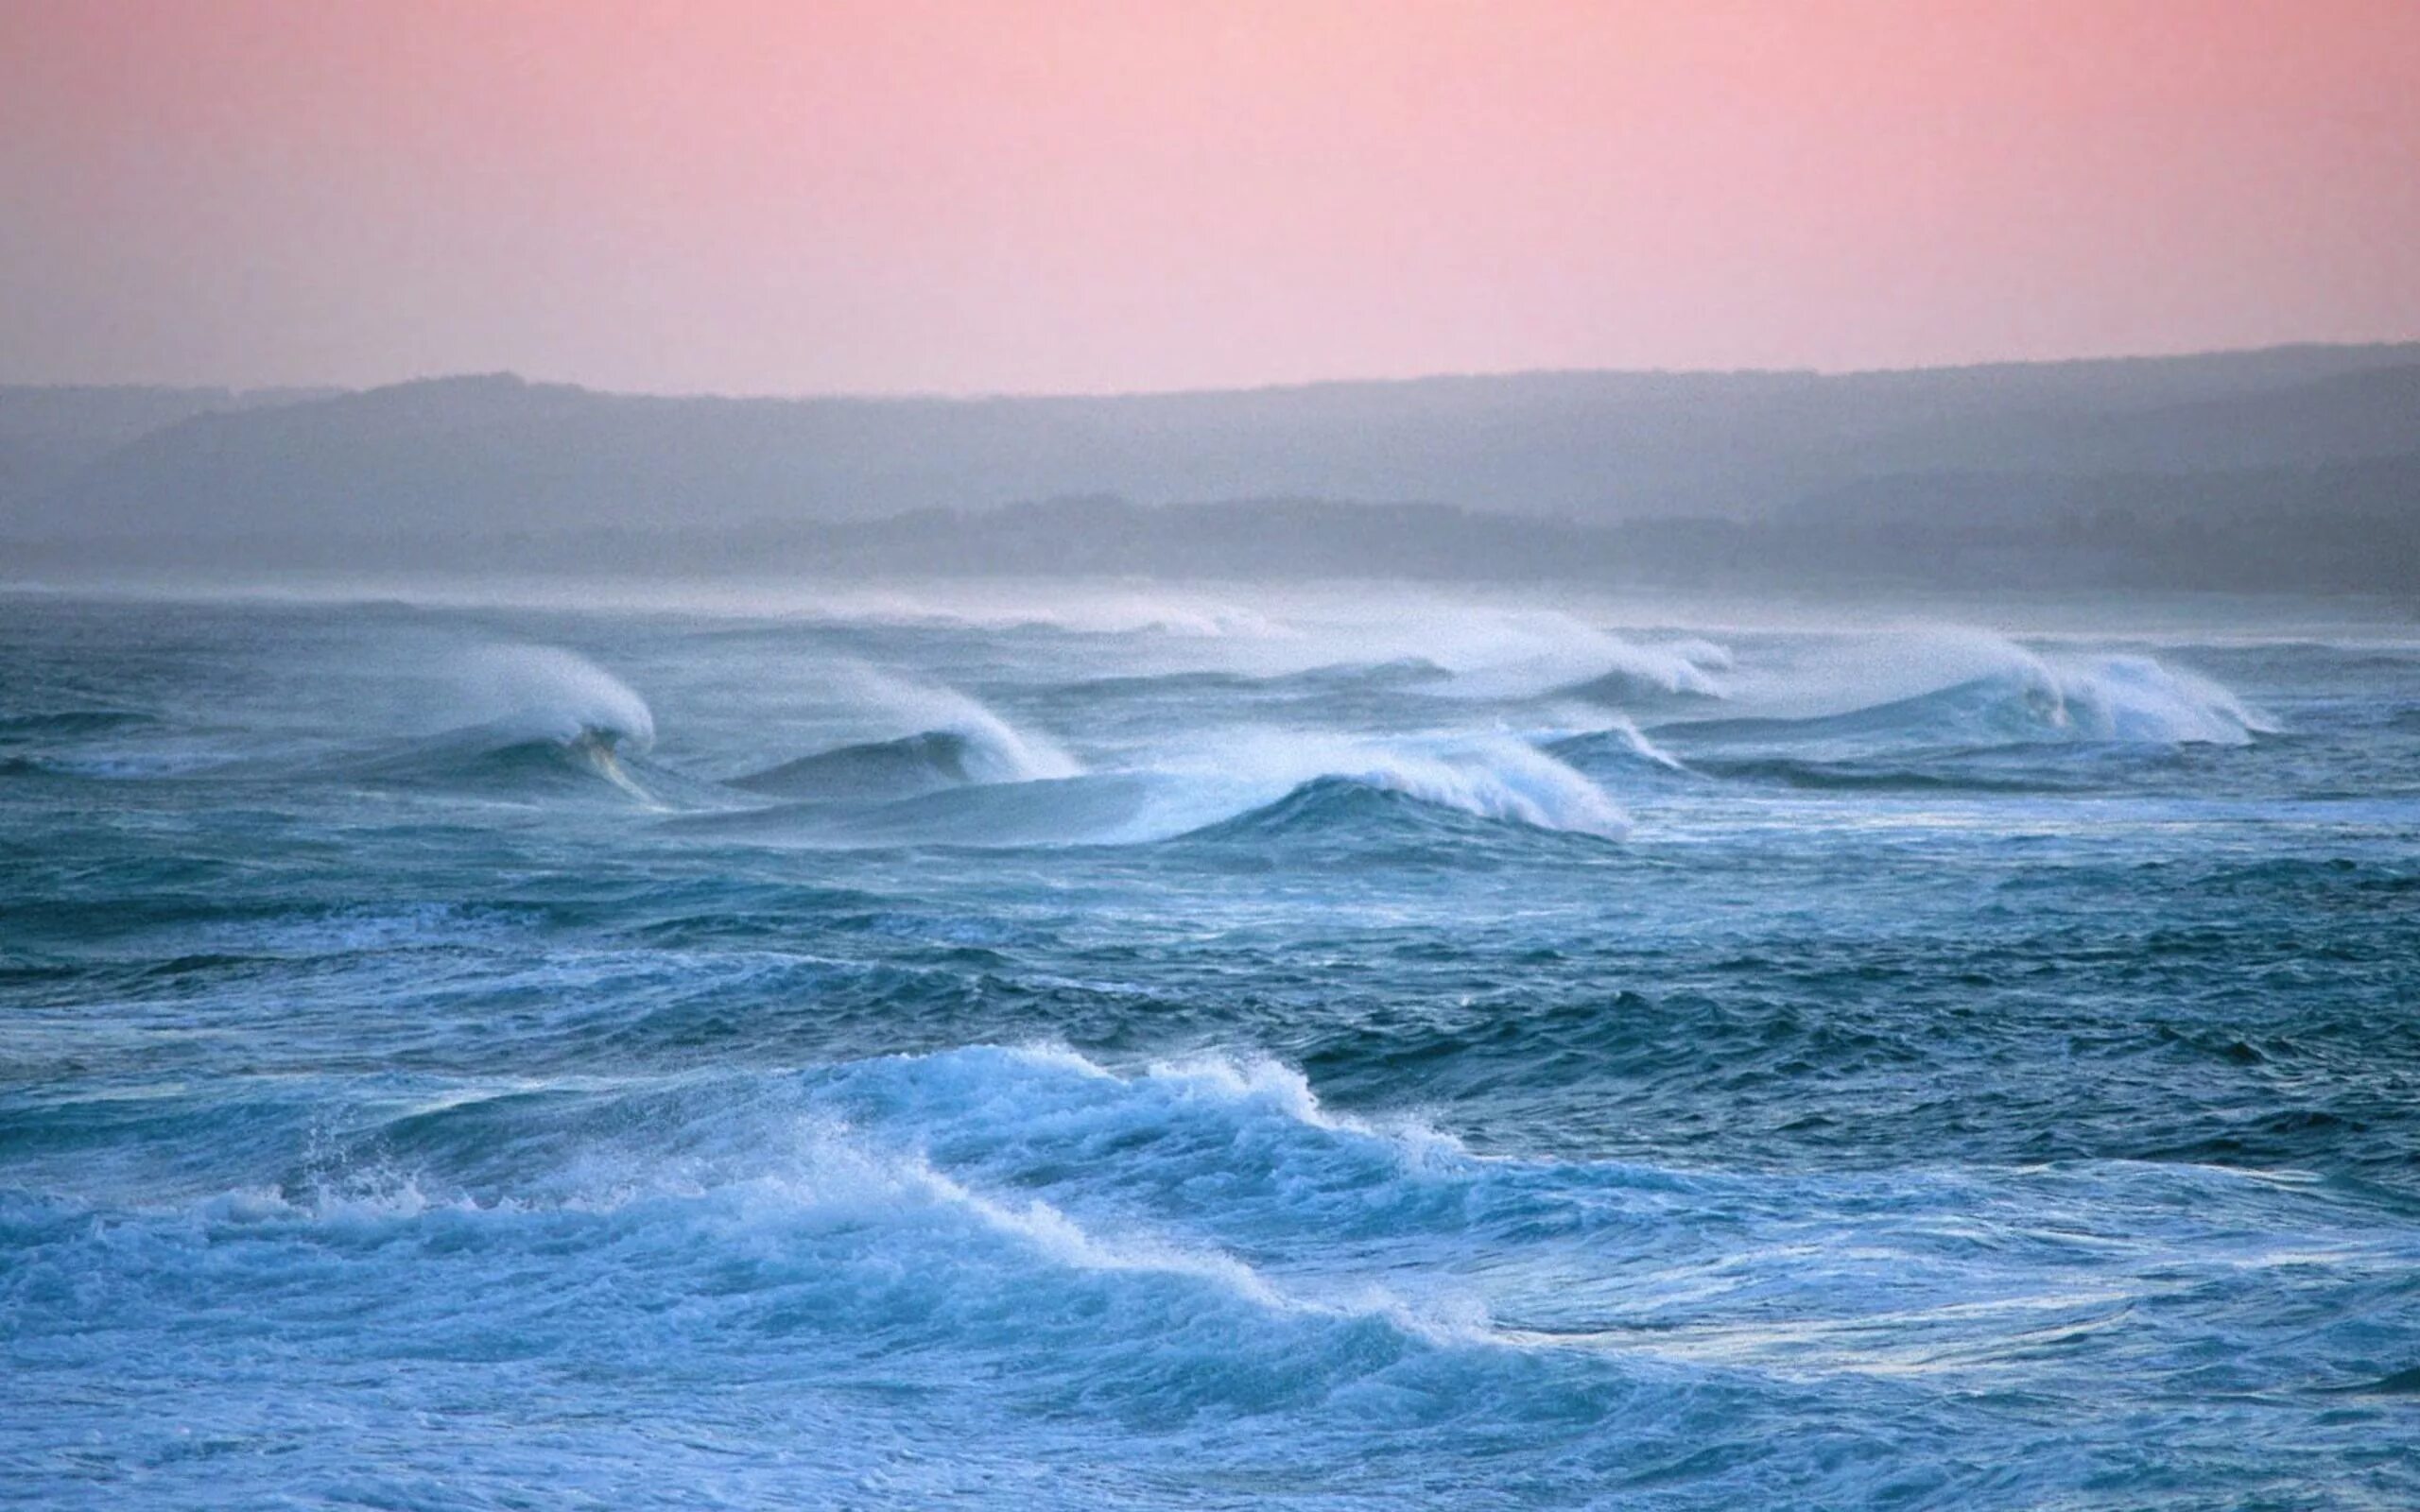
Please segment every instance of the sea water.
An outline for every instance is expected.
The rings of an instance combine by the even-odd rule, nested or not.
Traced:
[[[1375,588],[1283,593],[963,587],[756,593],[0,594],[0,1496],[41,1505],[1097,1507],[2402,1506],[2420,1504],[2420,632],[2387,611],[2349,626],[2209,603],[2115,618],[2081,605],[1876,615],[1556,606]]]

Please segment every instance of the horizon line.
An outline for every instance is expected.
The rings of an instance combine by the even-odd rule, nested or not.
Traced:
[[[213,391],[238,397],[294,394],[300,402],[359,396],[424,385],[507,380],[530,387],[568,389],[608,397],[741,403],[992,404],[1173,399],[1293,392],[1325,388],[1373,387],[1554,378],[1797,378],[1817,381],[2072,367],[2169,363],[2307,352],[2420,350],[2420,335],[2356,340],[2293,340],[2245,346],[2050,357],[1989,358],[1971,361],[1873,367],[1549,367],[1488,369],[1446,369],[1405,375],[1353,375],[1253,383],[1129,389],[860,390],[752,391],[621,387],[527,374],[514,369],[462,369],[422,374],[366,385],[300,382],[246,385],[224,382],[0,380],[0,391],[60,392],[143,391],[165,393]]]

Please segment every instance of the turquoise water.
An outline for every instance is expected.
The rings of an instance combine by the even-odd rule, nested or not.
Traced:
[[[0,1494],[35,1504],[136,1506],[2397,1506],[2420,1503],[2420,637],[2405,627],[2268,628],[2191,606],[2118,632],[2047,611],[2015,635],[1934,625],[1869,629],[1340,593],[1264,600],[1109,590],[645,605],[0,596]]]

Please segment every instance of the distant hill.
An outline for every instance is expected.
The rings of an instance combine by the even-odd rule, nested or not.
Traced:
[[[1990,571],[2235,583],[2287,563],[2307,581],[2414,587],[2406,541],[2420,496],[2420,344],[1870,373],[1546,373],[1108,398],[762,400],[628,396],[496,376],[436,380],[353,393],[256,396],[200,390],[0,390],[0,532],[26,560],[482,566],[510,559],[638,571],[852,563],[881,571],[1380,572],[1503,576],[1587,574],[1697,577],[1797,570],[1927,578]]]
[[[140,387],[23,387],[0,385],[0,522],[49,501],[72,498],[78,474],[127,443],[205,413],[233,413],[332,396],[337,390],[251,390]]]

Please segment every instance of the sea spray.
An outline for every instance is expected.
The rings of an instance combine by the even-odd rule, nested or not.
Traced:
[[[2036,651],[2001,637],[1972,630],[1930,630],[1823,642],[1786,664],[1759,667],[1735,675],[1725,715],[1660,724],[1663,734],[1761,731],[1803,746],[1847,741],[1866,748],[1976,747],[2031,743],[2243,744],[2276,726],[2216,682],[2140,654]]]
[[[451,668],[456,725],[484,725],[511,739],[550,739],[569,744],[585,735],[600,737],[614,747],[635,753],[647,751],[655,742],[655,723],[648,704],[632,689],[585,657],[562,647],[534,644],[496,644],[473,647],[458,654]]]
[[[846,665],[834,669],[841,687],[889,722],[901,726],[904,733],[944,731],[965,737],[971,747],[971,758],[987,782],[1024,782],[1068,778],[1081,773],[1082,765],[1045,734],[1013,727],[978,700],[954,688],[861,665]]]
[[[1191,756],[1175,756],[1157,771],[1169,784],[1158,816],[1161,825],[1187,828],[1232,816],[1320,781],[1340,781],[1484,818],[1618,839],[1629,832],[1630,818],[1600,787],[1564,763],[1512,735],[1490,732],[1376,741],[1312,731],[1262,729],[1228,732]]]

